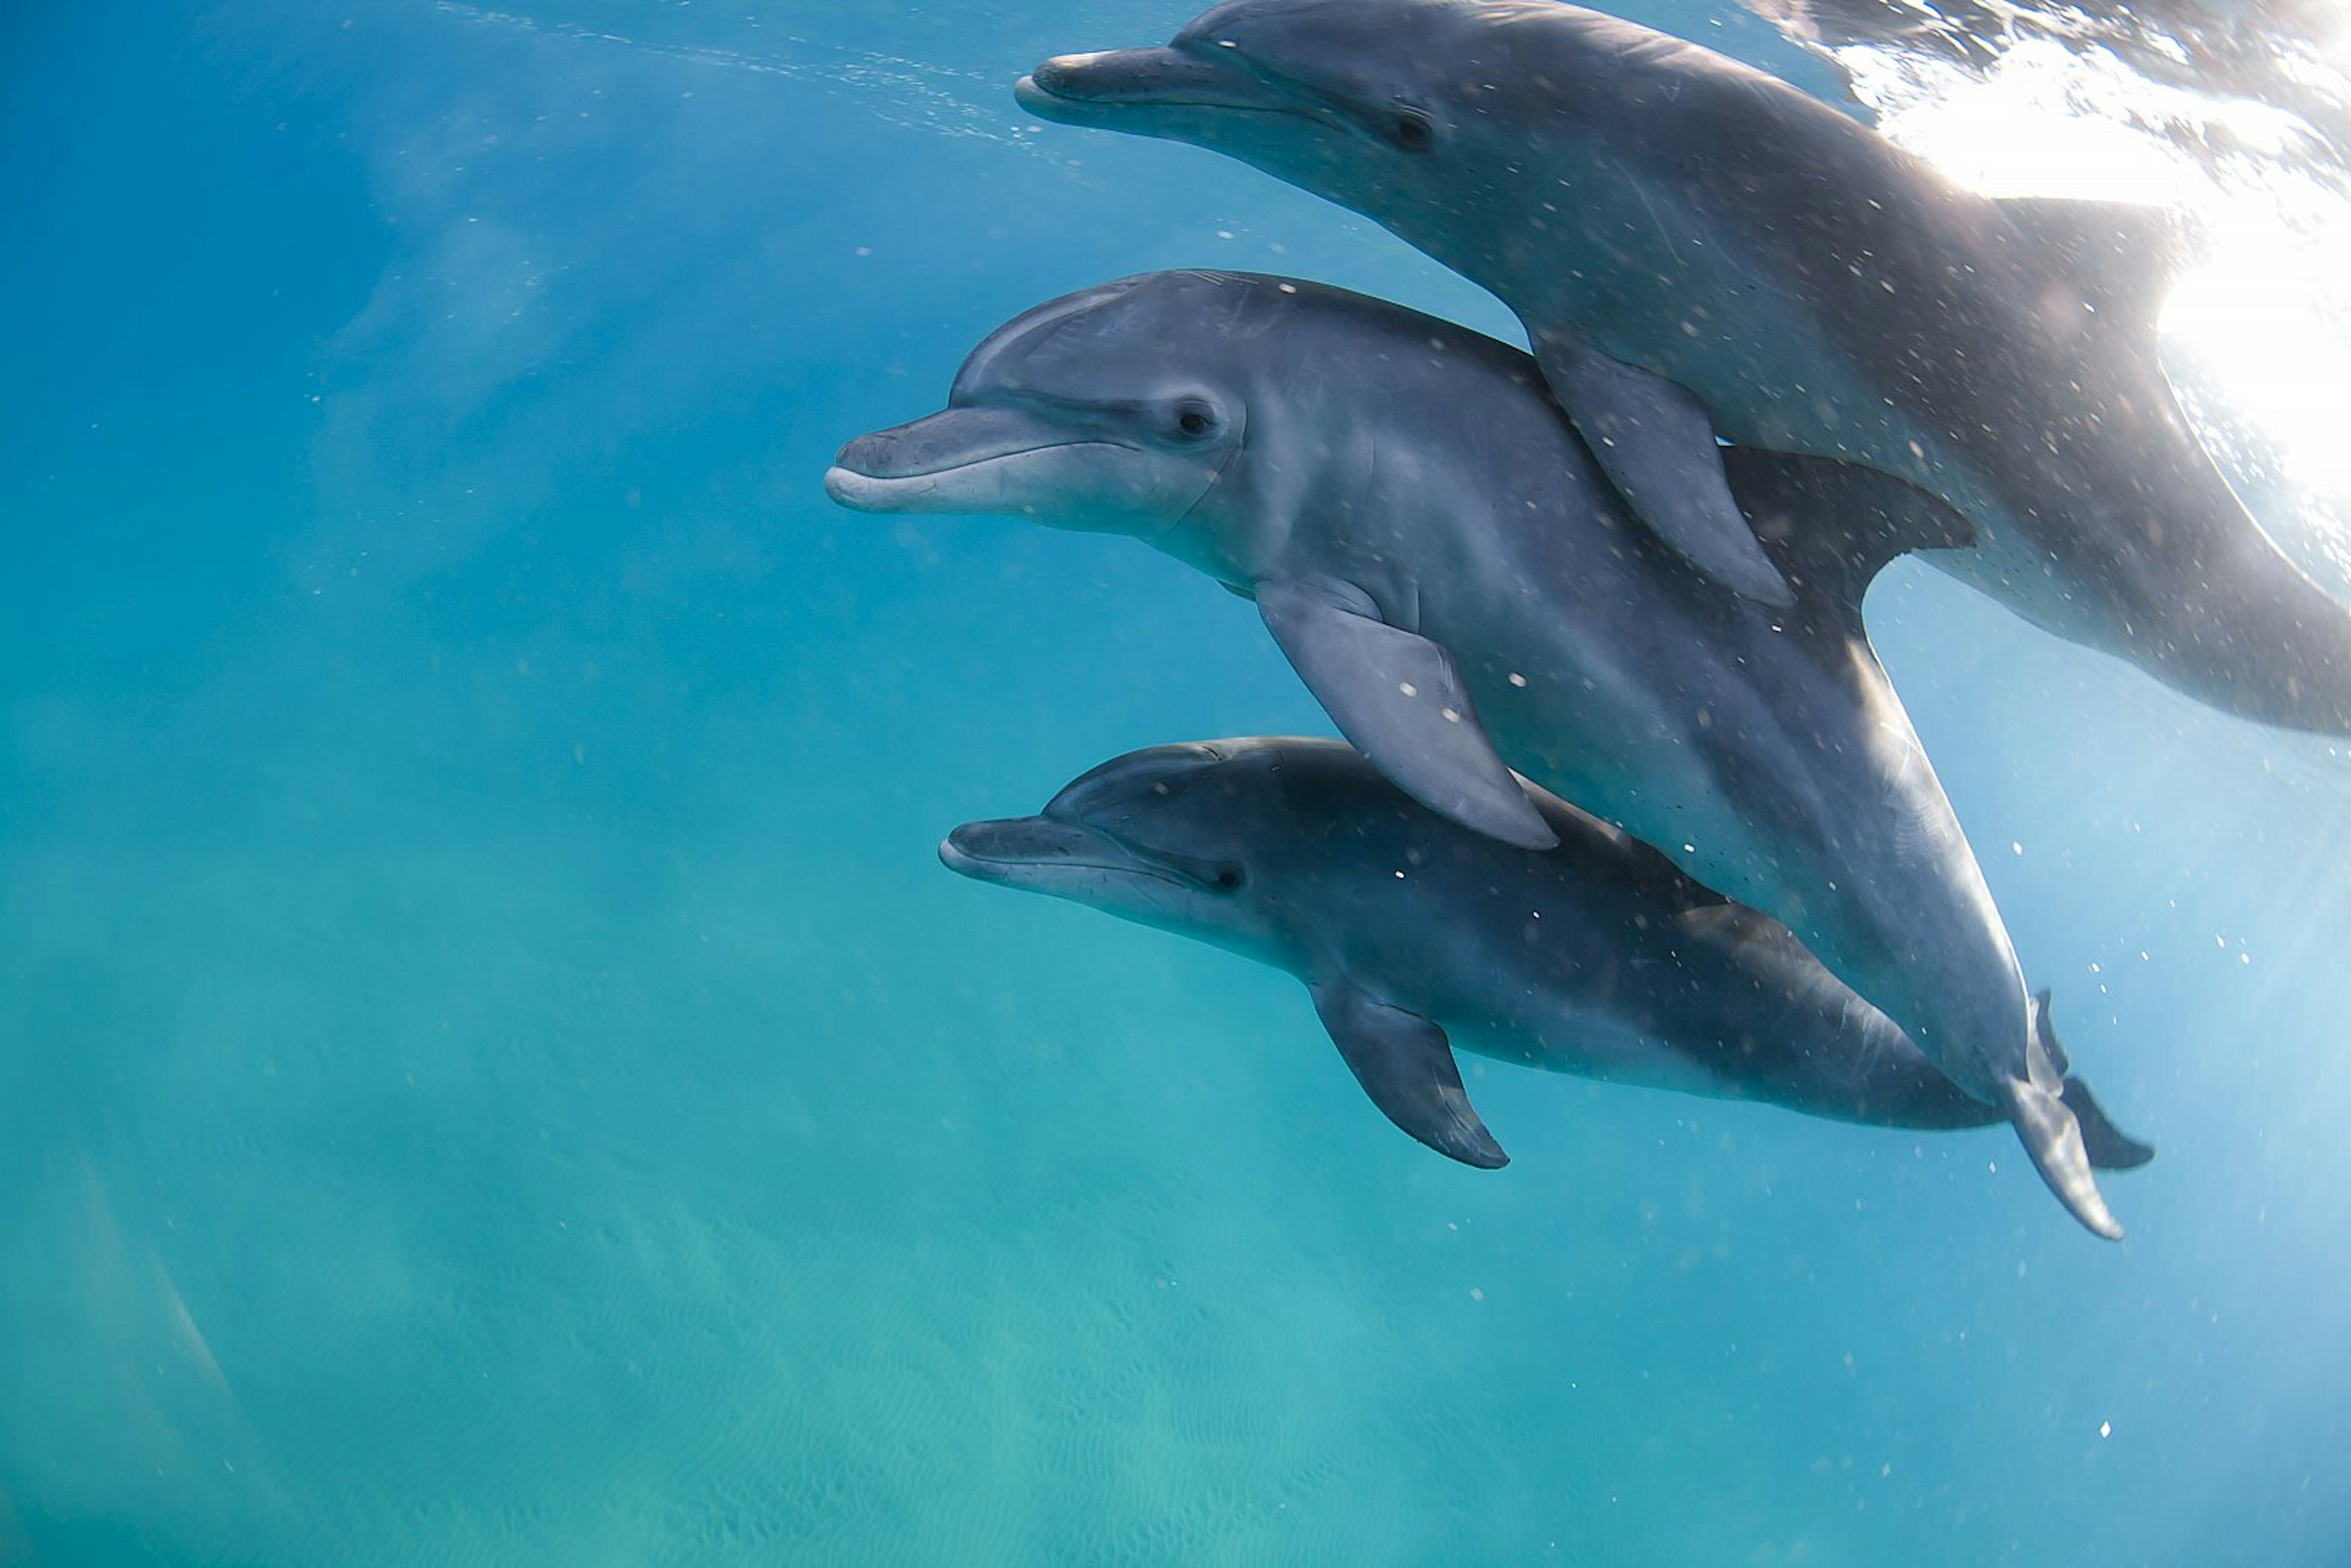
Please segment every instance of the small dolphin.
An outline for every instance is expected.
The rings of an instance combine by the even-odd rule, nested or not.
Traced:
[[[1450,1158],[1488,1169],[1508,1158],[1467,1098],[1451,1047],[1549,1071],[1725,1099],[1759,1100],[1823,1118],[1886,1127],[1953,1130],[1997,1124],[2000,1113],[1959,1092],[1886,1017],[1834,977],[1783,925],[1696,884],[1647,846],[1541,790],[1528,791],[1559,846],[1535,852],[1467,831],[1405,797],[1347,746],[1326,740],[1265,737],[1154,747],[1103,763],[1061,790],[1038,816],[962,825],[939,848],[947,867],[976,879],[1065,898],[1238,952],[1304,979],[1322,1023],[1372,1101],[1402,1130]],[[2137,1166],[2154,1153],[2115,1129],[2080,1081],[2065,1078],[2062,1096],[2080,1120],[2090,1161],[2103,1169]],[[2043,994],[2033,999],[2033,1019],[2048,1054],[2064,1071]]]
[[[1719,580],[1770,603],[1786,597],[1725,490],[1713,439],[1862,462],[1925,487],[1970,519],[1977,543],[1928,558],[2050,632],[2129,660],[2176,688],[2222,710],[2280,726],[2351,734],[2351,611],[2319,589],[2260,531],[2186,424],[2158,361],[2154,330],[2163,270],[2179,248],[2160,214],[2109,204],[1991,200],[1968,192],[1853,120],[1770,76],[1667,35],[1573,5],[1517,0],[1232,0],[1205,12],[1165,47],[1057,57],[1019,84],[1020,102],[1040,117],[1189,141],[1225,152],[1371,217],[1500,298],[1520,315],[1552,388],[1630,505],[1659,535]]]
[[[1859,465],[1741,449],[1729,470],[1798,597],[1783,615],[1708,583],[1633,525],[1525,354],[1469,330],[1377,300],[1295,280],[1224,273],[1158,273],[1096,287],[1036,308],[995,332],[965,361],[943,413],[851,442],[825,479],[836,501],[868,512],[1009,512],[1061,528],[1133,534],[1254,601],[1269,631],[1343,733],[1407,793],[1473,830],[1531,848],[1554,841],[1510,765],[1656,846],[1698,881],[1782,921],[1839,977],[1888,1014],[1964,1092],[2008,1113],[2043,1177],[2085,1225],[2109,1238],[2120,1231],[2096,1191],[2058,1075],[2032,1030],[2020,967],[1975,859],[1860,623],[1867,579],[1898,549],[1965,542],[1967,525],[1916,489]]]

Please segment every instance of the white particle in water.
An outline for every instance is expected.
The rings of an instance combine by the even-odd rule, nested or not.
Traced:
[[[1398,684],[1398,689],[1400,693],[1407,697],[1416,697],[1418,694],[1416,686],[1408,681]]]

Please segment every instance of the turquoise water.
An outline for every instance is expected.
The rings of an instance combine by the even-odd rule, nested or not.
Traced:
[[[1171,738],[1327,727],[1242,603],[1134,545],[983,519],[870,519],[831,508],[817,480],[841,440],[933,409],[967,348],[1027,305],[1123,272],[1208,263],[1318,276],[1508,331],[1496,306],[1364,224],[1200,152],[1025,125],[1006,89],[1044,55],[1164,37],[1181,4],[592,5],[523,14],[383,0],[228,4],[24,8],[0,22],[0,188],[16,233],[0,257],[0,1564],[814,1563],[2339,1564],[2351,1558],[2351,1073],[2346,1073],[2351,758],[2211,715],[1908,565],[1874,591],[1872,625],[2080,1071],[2159,1159],[2105,1186],[2131,1239],[2099,1246],[2054,1208],[2004,1132],[1920,1137],[1495,1068],[1472,1085],[1513,1166],[1461,1169],[1403,1139],[1362,1100],[1291,980],[1188,943],[947,875],[932,847],[958,821],[1024,812],[1103,757]],[[1832,92],[1834,77],[1744,13],[1637,11]]]

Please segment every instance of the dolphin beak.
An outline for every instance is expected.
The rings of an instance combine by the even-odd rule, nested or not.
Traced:
[[[1081,125],[1102,125],[1120,120],[1123,110],[1161,108],[1199,108],[1275,112],[1294,111],[1261,82],[1236,64],[1165,46],[1061,57],[1047,60],[1015,85],[1019,104],[1040,118]]]
[[[1018,505],[1016,469],[1021,458],[1050,449],[1093,444],[1040,414],[1018,409],[955,407],[921,420],[861,436],[842,448],[824,477],[825,489],[834,501],[853,510],[877,513],[984,511]]]
[[[1176,880],[1106,836],[1080,824],[1040,816],[969,822],[956,828],[939,846],[939,860],[949,869],[979,881],[1072,897],[1084,896],[1076,883],[1098,883],[1105,878],[1145,877],[1173,883]]]

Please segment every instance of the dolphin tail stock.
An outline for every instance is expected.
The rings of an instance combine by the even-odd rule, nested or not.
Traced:
[[[2142,417],[2171,428],[2172,459],[2153,489],[2139,494],[2145,515],[2117,517],[2113,524],[2130,542],[2138,569],[2120,575],[2126,622],[2137,630],[2120,647],[2105,644],[2182,693],[2220,710],[2278,727],[2332,735],[2351,735],[2351,608],[2316,581],[2249,510],[2220,469],[2159,369],[2152,377],[2152,405]],[[2131,354],[2153,358],[2160,313],[2179,271],[2210,247],[2210,233],[2179,212],[2132,204],[2054,198],[2001,198],[1995,204],[2042,255],[2074,282],[2095,308],[2096,329]]]
[[[2165,684],[2220,710],[2283,728],[2336,736],[2351,735],[2351,606],[2331,594],[2281,549],[2250,516],[2238,512],[2236,526],[2189,553],[2177,580],[2195,584],[2194,591],[2145,625],[2143,664]]]
[[[1750,524],[1796,591],[1799,602],[1825,608],[1842,625],[1858,629],[1862,599],[1879,570],[1898,555],[1918,550],[1970,549],[1977,541],[1971,523],[1934,496],[1880,470],[1834,458],[1749,447],[1723,449],[1722,464],[1731,490]]]

